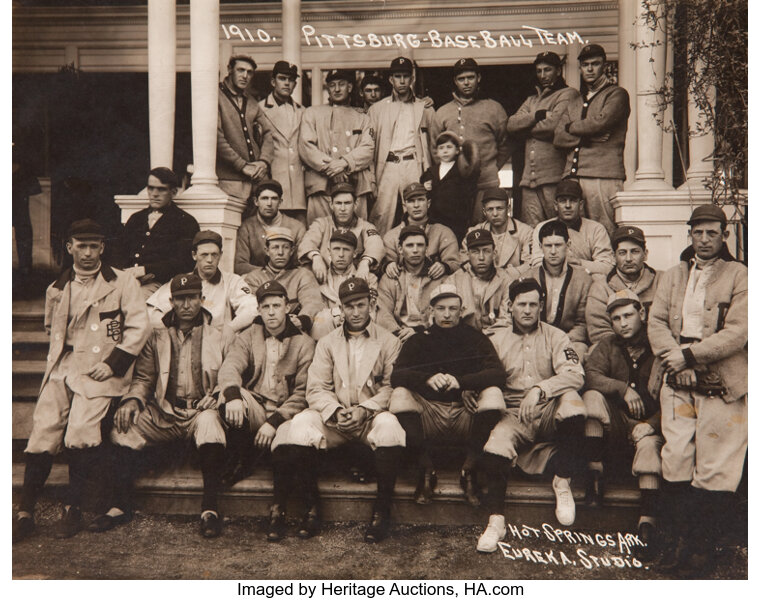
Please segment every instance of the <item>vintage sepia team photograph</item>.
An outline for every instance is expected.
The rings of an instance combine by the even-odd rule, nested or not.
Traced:
[[[11,356],[12,468],[9,589],[14,596],[44,594],[40,580],[76,580],[79,595],[211,593],[266,598],[537,596],[564,593],[557,580],[585,580],[584,594],[666,594],[667,581],[693,581],[682,593],[701,593],[696,580],[717,582],[703,592],[749,597],[748,380],[749,3],[744,0],[15,0],[5,5],[12,101],[5,145],[12,157]]]

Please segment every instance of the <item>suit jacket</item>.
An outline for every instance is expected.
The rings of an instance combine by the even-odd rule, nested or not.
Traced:
[[[300,124],[304,107],[294,101],[292,105],[278,105],[271,92],[261,107],[266,120],[272,133],[273,147],[273,157],[270,166],[271,177],[283,186],[283,204],[279,207],[283,210],[306,210],[306,206],[304,182],[304,167],[299,158],[298,143]]]
[[[236,274],[243,275],[249,272],[256,266],[266,266],[266,227],[255,213],[243,221],[238,231],[236,243],[235,263],[234,270]],[[294,237],[294,247],[298,246],[306,231],[305,226],[300,222],[282,213],[278,213],[272,223],[271,227],[286,227],[291,231]],[[296,264],[295,255],[292,261],[294,267]]]
[[[390,376],[401,346],[397,338],[381,327],[371,322],[366,329],[367,345],[362,356],[357,379],[357,389],[349,388],[350,376],[348,370],[349,362],[347,354],[349,344],[343,327],[338,327],[317,342],[314,359],[309,368],[306,397],[310,408],[320,412],[323,422],[327,422],[337,409],[360,405],[365,407],[372,412],[387,410],[392,390],[390,384]]]
[[[217,156],[216,169],[218,178],[224,180],[249,180],[241,171],[247,163],[262,160],[270,165],[274,156],[274,147],[270,122],[265,118],[257,100],[249,93],[245,91],[245,120],[247,131],[243,131],[239,110],[221,89],[227,83],[222,81],[218,95]],[[248,145],[246,141],[246,134],[251,140],[254,152],[253,157],[249,158]]]
[[[84,305],[69,319],[71,284],[74,274],[72,269],[67,269],[46,291],[44,325],[50,336],[50,343],[45,373],[43,377],[41,389],[46,385],[51,372],[63,352],[68,330],[72,341],[75,373],[68,376],[68,383],[71,388],[79,390],[88,398],[103,396],[122,396],[129,386],[132,365],[148,337],[150,331],[147,312],[140,287],[135,277],[104,264],[96,277],[90,297],[90,303]],[[110,366],[114,374],[104,381],[98,382],[84,374],[98,362],[104,362]]]
[[[533,229],[528,225],[510,216],[509,218],[507,230],[500,246],[495,237],[495,266],[505,269],[512,279],[518,278],[530,268],[532,235]],[[476,229],[493,230],[489,221],[484,221],[467,229],[467,233]],[[460,261],[464,264],[468,260],[466,244],[463,238],[460,253]]]
[[[374,157],[376,181],[381,181],[385,168],[387,156],[392,149],[391,145],[394,127],[398,113],[398,101],[394,100],[392,96],[388,96],[370,107],[368,114],[375,137],[375,150]],[[415,151],[415,158],[421,175],[430,166],[433,147],[432,129],[435,113],[432,108],[426,108],[423,101],[419,99],[414,99],[414,118],[417,134],[414,139]]]
[[[504,327],[510,322],[510,314],[508,306],[509,298],[509,286],[512,280],[503,269],[495,267],[495,273],[492,279],[487,283],[481,302],[477,302],[473,289],[473,280],[476,276],[472,271],[468,262],[448,278],[446,282],[455,285],[462,298],[463,304],[462,320],[469,325],[488,334],[493,328]]]
[[[267,421],[276,428],[283,422],[290,419],[307,406],[305,398],[308,368],[314,355],[314,341],[306,334],[301,332],[287,319],[285,330],[282,335],[283,348],[281,356],[275,368],[276,394],[275,398],[267,398],[264,406],[269,416]],[[235,388],[231,393],[240,396],[239,387],[244,386],[251,392],[261,377],[266,360],[265,329],[260,316],[256,318],[252,326],[237,336],[234,342],[226,354],[218,374],[219,386],[225,396],[226,401],[230,400],[229,388]],[[242,377],[247,375],[245,383]]]
[[[355,196],[375,192],[375,180],[371,166],[373,155],[374,144],[368,116],[348,106],[333,106],[328,104],[310,107],[305,110],[301,120],[298,147],[301,159],[306,167],[305,178],[306,194],[310,195],[318,193],[328,193],[329,178],[321,172],[324,166],[333,159],[344,158],[348,164],[347,175],[355,187]]]
[[[132,215],[124,226],[117,265],[123,268],[135,266],[144,266],[147,274],[154,274],[156,282],[165,283],[175,275],[191,271],[195,265],[191,255],[193,238],[199,230],[199,225],[194,217],[171,202],[161,217],[154,225],[152,229],[148,229],[148,219],[151,209],[145,208]]]
[[[547,297],[546,273],[544,267],[540,265],[527,272],[526,276],[536,279],[542,288],[545,299],[545,307],[540,319],[566,332],[572,342],[588,343],[585,314],[587,299],[592,281],[590,275],[583,270],[568,265],[565,277],[562,283],[558,303],[558,307],[553,321],[549,322],[547,318],[550,303]]]
[[[748,332],[748,271],[746,266],[734,260],[725,246],[707,280],[704,308],[703,337],[700,342],[693,343],[684,351],[688,366],[703,369],[710,365],[721,375],[722,382],[728,388],[727,401],[737,400],[748,392],[748,356],[747,352]],[[664,273],[658,285],[648,321],[648,335],[656,360],[651,376],[651,392],[655,397],[664,373],[662,357],[671,350],[678,347],[682,324],[682,308],[694,251],[689,248],[682,253],[679,264]]]

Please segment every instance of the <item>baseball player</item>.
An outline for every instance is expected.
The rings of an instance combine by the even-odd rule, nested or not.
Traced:
[[[720,526],[729,496],[738,488],[746,458],[748,438],[747,388],[748,296],[748,269],[732,257],[725,244],[729,233],[723,209],[714,205],[701,205],[694,210],[689,221],[691,244],[681,255],[679,264],[666,272],[659,283],[648,321],[648,334],[656,359],[651,380],[651,394],[660,394],[664,443],[662,452],[664,487],[663,494],[675,540],[666,550],[660,566],[665,570],[683,570],[687,573],[705,573],[713,559]]]
[[[26,466],[18,515],[13,523],[13,541],[20,541],[34,531],[34,507],[52,467],[53,459],[66,446],[69,457],[69,487],[62,518],[55,530],[56,537],[67,538],[76,534],[83,527],[80,507],[84,484],[89,473],[103,459],[101,426],[114,398],[119,398],[127,391],[132,373],[132,365],[148,337],[150,329],[140,284],[131,274],[114,269],[100,260],[105,249],[102,227],[92,219],[73,222],[68,232],[66,249],[73,259],[73,266],[65,271],[46,291],[45,327],[51,338],[46,368],[34,413],[32,430],[26,448]]]
[[[407,445],[419,471],[415,500],[418,504],[430,504],[437,477],[427,447],[435,441],[450,443],[454,440],[468,444],[468,453],[461,472],[460,482],[468,502],[477,507],[480,503],[475,473],[476,464],[490,431],[501,418],[505,405],[501,389],[506,374],[489,339],[481,332],[461,322],[462,300],[457,288],[450,284],[441,284],[431,291],[430,300],[433,316],[433,324],[423,331],[412,335],[404,344],[391,376],[392,392],[389,410],[395,414],[406,433]]]
[[[548,471],[554,474],[552,485],[556,498],[556,518],[562,525],[569,526],[575,522],[575,505],[570,485],[571,477],[583,470],[584,421],[587,413],[578,392],[584,382],[584,371],[567,335],[561,330],[539,320],[543,302],[541,285],[534,278],[524,278],[512,282],[509,292],[512,327],[503,328],[491,338],[507,374],[505,388],[506,413],[492,431],[483,449],[482,466],[489,483],[485,506],[490,513],[488,526],[477,542],[477,551],[494,553],[505,534],[504,505],[509,467],[516,464],[526,473],[537,474]]]

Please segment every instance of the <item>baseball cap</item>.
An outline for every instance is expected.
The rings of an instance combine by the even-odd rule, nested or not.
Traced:
[[[355,192],[354,185],[349,182],[340,182],[332,186],[331,193],[331,197],[335,197],[338,193],[348,193],[354,196]]]
[[[427,197],[427,192],[425,188],[421,183],[417,182],[413,182],[404,187],[402,194],[403,201],[406,201],[416,197]]]
[[[540,300],[543,296],[543,292],[540,284],[535,278],[531,277],[520,278],[513,281],[509,286],[508,293],[510,301],[513,302],[518,295],[535,290],[539,293]]]
[[[555,197],[556,199],[562,196],[569,196],[580,199],[582,198],[582,192],[581,187],[578,181],[574,179],[564,179],[559,181],[556,188]]]
[[[555,67],[560,67],[562,63],[561,58],[555,53],[550,51],[546,51],[538,54],[532,64],[537,65],[541,63],[548,64]]]
[[[202,281],[200,277],[194,273],[178,274],[170,281],[170,288],[171,296],[175,298],[181,296],[201,294],[202,290]]]
[[[229,67],[232,67],[236,61],[244,61],[249,63],[255,71],[257,69],[257,65],[254,59],[250,56],[241,54],[237,54],[230,57],[228,64]]]
[[[613,233],[611,237],[611,242],[614,249],[616,248],[621,241],[628,240],[635,242],[643,248],[645,247],[645,237],[644,233],[640,228],[632,226],[619,226]]]
[[[356,277],[351,277],[342,282],[339,288],[339,298],[342,304],[345,304],[354,300],[366,297],[370,297],[370,289],[368,284],[364,279]]]
[[[718,206],[714,204],[703,204],[694,209],[690,219],[687,223],[689,226],[701,221],[720,221],[724,226],[727,222],[727,217],[723,210]]]
[[[485,229],[479,229],[475,229],[469,232],[466,237],[466,248],[469,250],[473,248],[488,245],[494,246],[494,241],[491,232]]]
[[[341,242],[346,244],[356,249],[358,242],[356,235],[351,231],[335,230],[330,238],[330,242]]]
[[[266,227],[266,242],[277,240],[285,240],[294,243],[294,238],[293,234],[291,230],[285,227],[275,227]]]
[[[73,221],[69,227],[67,238],[76,238],[80,240],[99,239],[105,238],[101,225],[92,219],[88,219]]]
[[[468,71],[480,72],[479,66],[477,62],[472,58],[461,58],[454,64],[453,69],[453,73],[455,76],[463,72]]]
[[[458,135],[454,131],[450,130],[445,130],[438,135],[436,139],[435,144],[437,146],[447,141],[453,142],[455,146],[459,148],[461,145],[461,141]]]
[[[608,296],[606,307],[606,310],[609,314],[614,308],[628,304],[635,303],[635,302],[641,304],[640,300],[636,293],[627,288],[623,288]]]
[[[326,79],[326,83],[336,80],[344,80],[350,83],[355,83],[355,76],[354,72],[349,70],[343,69],[333,69],[328,72]]]
[[[287,302],[288,298],[287,291],[281,283],[275,280],[270,280],[259,286],[255,293],[256,294],[257,302],[261,302],[267,296],[273,295],[282,296]]]
[[[221,235],[216,232],[209,230],[204,230],[198,232],[194,237],[192,243],[192,248],[195,249],[202,243],[215,243],[221,250],[223,246],[223,240]]]
[[[411,236],[418,235],[422,236],[428,241],[427,235],[424,229],[417,225],[407,225],[402,228],[400,232],[399,239],[399,244],[401,244],[406,238]]]
[[[482,200],[482,205],[485,206],[488,201],[502,201],[506,203],[509,201],[508,194],[506,190],[498,187],[484,189]]]
[[[295,78],[299,77],[298,70],[297,66],[284,60],[281,60],[276,62],[273,68],[272,75],[273,77],[278,74],[283,74]]]
[[[258,197],[261,192],[267,189],[271,190],[278,194],[278,196],[282,196],[283,191],[282,186],[279,182],[273,179],[264,179],[257,184],[254,191],[254,196]]]
[[[431,292],[429,303],[432,306],[439,300],[444,298],[455,297],[462,299],[455,285],[444,283],[435,287]]]
[[[412,73],[413,71],[413,65],[411,60],[405,57],[396,57],[390,64],[389,73],[401,72]]]
[[[606,61],[606,55],[605,51],[601,45],[595,44],[590,44],[583,47],[578,56],[578,60],[581,61],[589,58],[598,56],[602,57],[603,61]]]

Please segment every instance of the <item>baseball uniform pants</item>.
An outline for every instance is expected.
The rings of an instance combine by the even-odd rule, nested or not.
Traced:
[[[616,227],[615,220],[615,212],[611,202],[614,196],[623,189],[623,181],[616,179],[605,179],[580,177],[579,180],[586,206],[586,212],[589,218],[602,224],[611,236]]]
[[[366,421],[362,429],[352,433],[340,432],[336,426],[323,422],[321,413],[312,409],[306,409],[294,417],[291,421],[286,443],[295,445],[312,447],[318,449],[329,449],[338,447],[351,440],[357,440],[370,447],[374,450],[378,448],[405,446],[405,432],[394,415],[389,412],[380,412]]]
[[[555,218],[557,214],[554,202],[557,183],[541,185],[535,188],[521,187],[522,194],[521,215],[521,220],[532,227],[534,227],[540,222],[550,219]]]
[[[409,184],[418,182],[421,175],[420,167],[417,160],[413,159],[409,160],[401,160],[397,162],[386,162],[382,177],[378,184],[377,196],[370,215],[370,220],[376,227],[382,237],[393,227],[394,219],[397,209],[400,205],[401,192]]]

